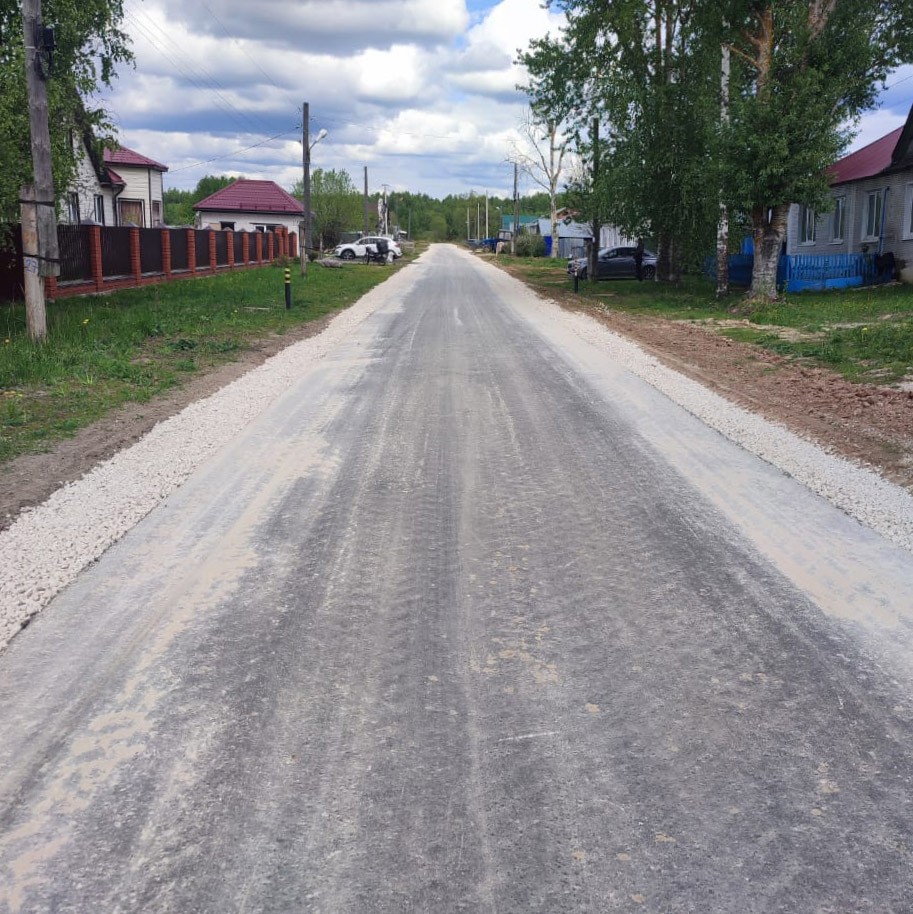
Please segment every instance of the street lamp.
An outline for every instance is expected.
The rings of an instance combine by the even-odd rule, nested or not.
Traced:
[[[300,252],[301,274],[304,278],[307,274],[307,258],[308,252],[312,247],[312,219],[310,195],[310,153],[315,145],[327,136],[327,129],[321,129],[313,142],[309,142],[309,103],[303,103],[303,169],[305,218],[304,223],[304,237]]]

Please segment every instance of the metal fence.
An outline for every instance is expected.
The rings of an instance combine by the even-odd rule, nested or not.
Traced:
[[[164,276],[165,263],[162,228],[146,229],[122,226],[68,225],[58,225],[58,234],[61,256],[61,272],[57,280],[57,294],[62,296],[100,290],[107,281],[120,287],[134,283],[131,233],[137,230],[139,239],[140,271],[148,282]],[[210,255],[210,238],[215,237],[216,265],[228,266],[230,250],[227,232],[189,229],[167,229],[170,235],[171,271],[180,274],[189,268],[191,243],[195,245],[196,266],[201,271],[213,270]],[[23,299],[23,275],[21,227],[17,225],[0,226],[0,301],[14,301]],[[244,265],[244,238],[248,240],[248,264],[257,264],[257,239],[261,240],[263,261],[268,259],[269,241],[272,236],[274,257],[279,256],[280,240],[275,233],[234,232],[232,242],[235,265]],[[93,275],[93,260],[100,254],[102,277]],[[95,231],[99,240],[100,250],[96,248]]]
[[[163,273],[162,234],[162,229],[158,228],[139,228],[140,240],[141,267],[143,274]]]
[[[131,258],[130,235],[131,229],[127,227],[112,227],[102,226],[101,231],[102,268],[104,277],[128,276],[132,273]]]
[[[215,242],[216,264],[220,266],[224,265],[228,265],[229,261],[228,256],[228,243],[227,232],[219,231],[215,233]]]
[[[188,257],[188,231],[185,229],[169,229],[170,236],[171,252],[171,266],[173,271],[184,271],[188,269],[189,262]]]
[[[197,269],[210,266],[210,251],[209,242],[211,230],[195,230],[194,233]]]
[[[60,258],[59,282],[74,281],[92,281],[92,274],[91,250],[88,235],[79,225],[59,225],[57,229]]]

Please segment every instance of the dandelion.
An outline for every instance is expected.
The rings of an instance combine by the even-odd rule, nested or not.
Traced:
[[[9,344],[11,342],[10,338],[5,338],[4,342],[5,344]]]
[[[86,318],[82,321],[83,325],[89,324],[89,320],[90,319]]]
[[[861,328],[862,332],[868,332],[869,330],[869,328],[865,326]]]

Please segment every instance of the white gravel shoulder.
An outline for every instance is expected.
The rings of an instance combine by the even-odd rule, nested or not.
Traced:
[[[537,312],[560,321],[575,334],[603,352],[611,359],[664,394],[670,399],[734,442],[795,479],[871,529],[908,551],[913,552],[913,496],[903,488],[885,479],[874,468],[852,462],[828,452],[818,444],[737,405],[663,364],[630,340],[612,331],[589,315],[564,309],[554,301],[543,299],[524,286],[523,310]],[[512,283],[512,278],[491,264],[487,267]],[[493,277],[495,283],[504,282]]]
[[[0,649],[66,586],[189,477],[206,460],[233,439],[293,383],[375,311],[411,285],[414,266],[400,271],[362,297],[355,305],[337,314],[322,333],[291,345],[214,394],[185,408],[182,412],[157,424],[141,440],[99,465],[79,479],[62,487],[36,508],[24,511],[0,537]]]
[[[195,469],[230,441],[318,360],[328,353],[371,314],[412,286],[415,268],[400,271],[336,317],[322,334],[294,344],[206,399],[193,403],[179,414],[158,424],[143,439],[56,492],[44,504],[22,514],[0,538],[0,649],[61,590],[188,478]],[[545,301],[492,265],[492,283],[510,285],[510,295],[521,298],[524,309],[540,310],[565,323],[573,332],[731,440],[775,466],[888,539],[913,553],[913,497],[872,470],[824,452],[819,446],[728,401],[660,363],[637,346],[588,316],[566,311],[553,302]],[[428,265],[434,250],[422,260]]]

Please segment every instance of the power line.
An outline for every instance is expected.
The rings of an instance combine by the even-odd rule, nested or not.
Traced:
[[[145,12],[133,8],[126,17],[141,33],[155,50],[167,60],[199,90],[213,92],[219,105],[228,114],[233,117],[242,128],[253,133],[263,133],[269,131],[269,126],[256,115],[240,110],[221,90],[230,91],[203,68],[189,62],[190,58],[181,46],[176,42]]]
[[[169,173],[173,173],[211,163],[212,162],[236,156],[241,153],[267,144],[267,143],[284,136],[298,133],[299,127],[277,134],[257,143],[220,155],[198,162],[176,168],[169,169]]]

